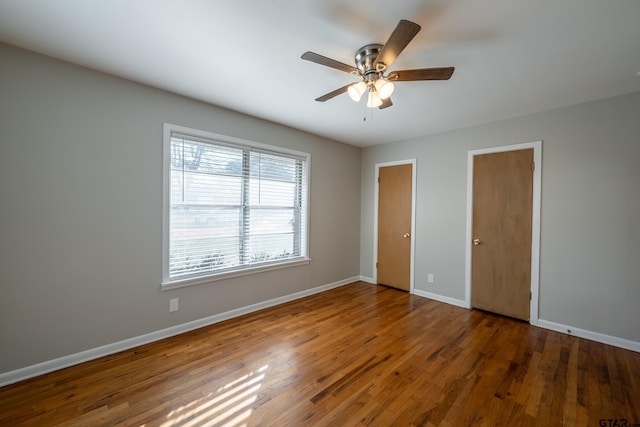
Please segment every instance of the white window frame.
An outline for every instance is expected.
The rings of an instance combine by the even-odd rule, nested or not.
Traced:
[[[310,165],[310,154],[289,149],[195,129],[177,125],[165,123],[163,130],[163,197],[162,220],[162,276],[161,289],[164,290],[213,282],[224,279],[278,269],[309,264],[309,226]],[[277,154],[301,157],[306,160],[306,184],[305,229],[300,232],[304,234],[304,244],[302,256],[294,259],[280,260],[264,263],[257,266],[242,266],[230,271],[218,272],[208,272],[198,276],[178,279],[170,277],[169,267],[170,229],[170,214],[171,202],[170,198],[171,168],[171,136],[175,133],[206,139],[224,144],[230,144],[256,150],[263,150]]]

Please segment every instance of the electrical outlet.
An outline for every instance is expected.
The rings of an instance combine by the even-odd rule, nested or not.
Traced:
[[[169,304],[169,310],[170,312],[174,312],[179,310],[179,299],[177,298],[173,299],[170,299]]]
[[[432,274],[428,274],[427,277],[427,282],[430,283],[434,283],[434,275]]]

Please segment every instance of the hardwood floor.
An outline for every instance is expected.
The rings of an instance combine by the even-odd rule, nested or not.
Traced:
[[[359,282],[346,286],[8,386],[0,388],[0,426],[34,425],[221,426],[298,426],[315,425],[340,426],[456,426],[479,425],[516,426],[620,426],[640,423],[640,354],[535,327],[519,321],[487,313],[456,307],[385,287]]]

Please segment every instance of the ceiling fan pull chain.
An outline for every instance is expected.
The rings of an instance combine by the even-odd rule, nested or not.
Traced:
[[[363,120],[365,122],[367,122],[367,116],[366,118],[367,113],[367,109],[365,108]],[[371,122],[372,118],[372,116],[373,108],[369,108],[370,118],[369,122]]]

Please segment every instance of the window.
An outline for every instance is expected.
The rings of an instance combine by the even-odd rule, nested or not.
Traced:
[[[309,154],[301,153],[172,125],[165,125],[164,154],[163,285],[166,288],[199,283],[242,274],[304,263],[308,263],[307,250],[307,199]]]

